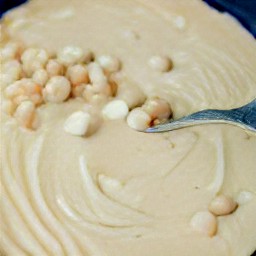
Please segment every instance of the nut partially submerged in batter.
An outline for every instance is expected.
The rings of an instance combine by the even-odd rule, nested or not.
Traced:
[[[9,77],[13,83],[7,85],[4,94],[7,99],[5,102],[4,110],[7,114],[12,115],[17,119],[20,115],[14,114],[21,104],[28,105],[30,100],[37,108],[43,104],[56,103],[62,103],[72,98],[79,98],[90,104],[96,108],[102,109],[102,115],[107,120],[127,119],[128,125],[132,128],[140,131],[145,129],[154,124],[163,122],[172,116],[172,111],[169,104],[165,100],[155,97],[147,99],[142,106],[138,107],[142,97],[138,89],[134,90],[131,85],[131,92],[124,94],[124,90],[119,90],[119,84],[115,80],[113,74],[120,72],[121,67],[121,63],[118,58],[108,55],[102,55],[98,57],[96,62],[92,61],[92,52],[84,52],[80,47],[68,46],[58,51],[56,58],[48,53],[45,49],[39,48],[25,48],[15,42],[8,42],[2,50],[4,59],[3,74]],[[76,120],[77,115],[74,112],[74,116],[69,117],[66,122],[64,130],[75,135],[85,135],[84,123]],[[150,65],[154,68],[164,72],[169,70],[172,65],[170,59],[158,56],[151,58]],[[37,127],[31,125],[31,122],[26,121],[22,122],[18,121],[23,126],[31,129]],[[132,103],[137,97],[140,98],[136,104]],[[77,126],[80,126],[80,132],[77,132]],[[70,125],[73,121],[76,125]]]

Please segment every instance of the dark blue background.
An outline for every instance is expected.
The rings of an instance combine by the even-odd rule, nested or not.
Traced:
[[[0,17],[3,13],[4,12],[8,10],[25,2],[27,1],[25,0],[0,0]]]
[[[219,10],[223,12],[228,12],[237,18],[243,25],[246,28],[256,37],[256,0],[203,0],[206,2],[210,5]],[[5,11],[10,9],[27,1],[25,0],[0,0],[0,17]]]

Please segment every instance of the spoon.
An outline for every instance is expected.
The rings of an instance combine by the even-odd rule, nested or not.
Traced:
[[[165,132],[183,128],[191,126],[206,124],[218,124],[220,123],[225,124],[229,124],[238,126],[246,130],[250,130],[251,131],[256,132],[256,99],[248,104],[241,107],[229,110],[220,110],[210,109],[197,112],[174,121],[170,120],[168,122],[151,127],[143,131],[149,133],[154,133]]]

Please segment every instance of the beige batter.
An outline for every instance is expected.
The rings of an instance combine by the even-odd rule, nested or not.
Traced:
[[[256,157],[256,135],[228,125],[207,125],[161,134],[144,134],[129,128],[125,121],[106,121],[96,133],[88,137],[78,137],[67,134],[63,129],[63,124],[68,115],[84,108],[84,103],[78,100],[70,100],[61,104],[47,104],[39,107],[41,126],[35,131],[20,128],[13,119],[1,113],[1,224],[0,247],[3,255],[10,256],[34,255],[103,256],[195,256],[249,256],[256,248]],[[171,104],[175,118],[206,108],[219,108],[226,109],[240,106],[254,99],[256,94],[256,45],[254,39],[230,17],[212,10],[202,2],[197,0],[168,1],[164,0],[103,0],[34,0],[10,13],[10,32],[28,46],[44,47],[53,52],[67,45],[74,45],[91,50],[97,55],[110,54],[119,58],[122,64],[122,71],[129,83],[138,85],[147,96],[159,96]],[[241,202],[233,213],[217,218],[218,228],[214,237],[195,231],[190,224],[192,216],[198,212],[206,211],[211,200],[218,194],[225,194]],[[173,60],[174,68],[171,72],[161,73],[152,71],[147,64],[152,55],[167,55]]]

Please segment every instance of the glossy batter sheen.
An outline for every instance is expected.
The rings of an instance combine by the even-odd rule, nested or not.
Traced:
[[[207,125],[161,134],[145,134],[133,130],[123,121],[106,121],[97,133],[87,138],[71,136],[63,131],[63,123],[70,114],[84,108],[82,101],[70,100],[64,104],[44,104],[40,109],[41,127],[34,131],[19,128],[12,118],[1,115],[1,232],[0,247],[3,255],[12,256],[32,255],[107,256],[185,256],[190,255],[205,256],[246,256],[252,254],[256,247],[256,157],[256,135],[228,125]],[[16,22],[11,29],[13,34],[27,45],[44,47],[53,52],[67,45],[76,45],[93,51],[96,55],[111,54],[119,58],[122,64],[122,71],[129,82],[137,84],[147,96],[158,96],[165,99],[171,104],[175,118],[206,108],[221,108],[226,109],[240,106],[252,100],[256,94],[256,44],[253,38],[230,17],[212,10],[201,1],[133,0],[82,0],[35,0],[9,14]],[[218,233],[211,238],[190,228],[190,220],[196,212],[207,210],[209,203],[218,194],[226,194],[236,199],[243,190],[251,197],[232,214],[218,218]],[[175,65],[172,71],[165,73],[153,72],[147,64],[152,55],[168,55]]]

